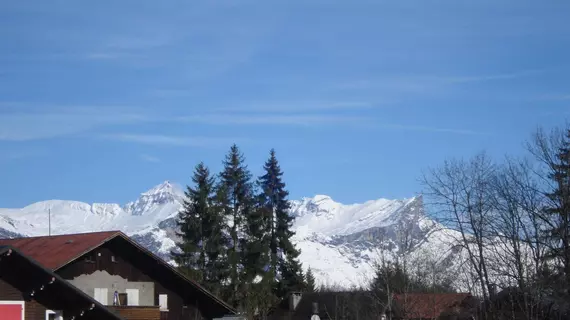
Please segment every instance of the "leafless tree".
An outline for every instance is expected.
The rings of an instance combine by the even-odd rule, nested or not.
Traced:
[[[407,293],[410,292],[410,287],[412,284],[408,276],[410,273],[408,262],[410,252],[414,246],[415,242],[413,238],[412,233],[413,222],[409,220],[410,216],[406,217],[396,225],[396,243],[398,247],[397,253],[397,257],[396,261],[397,265],[401,267],[403,272],[406,277],[404,277],[403,292],[399,292],[404,295],[404,304],[407,305],[407,300],[408,298]]]
[[[492,202],[491,185],[495,170],[495,165],[483,151],[468,161],[460,160],[453,160],[445,161],[442,167],[429,170],[422,178],[422,182],[426,189],[425,194],[431,199],[430,204],[434,207],[441,222],[448,227],[458,231],[457,243],[466,251],[471,268],[475,271],[483,298],[486,300],[493,291],[486,259],[486,247],[490,231],[488,227],[493,207]]]
[[[512,158],[507,158],[504,165],[497,171],[494,182],[494,208],[492,228],[494,232],[493,255],[494,277],[507,279],[502,287],[510,287],[514,285],[521,290],[528,293],[520,296],[522,305],[518,307],[528,319],[536,319],[537,315],[536,301],[541,301],[544,289],[538,282],[538,273],[543,269],[545,250],[542,239],[544,223],[539,217],[542,210],[545,198],[539,187],[533,164],[527,160],[519,160]]]
[[[429,252],[425,250],[416,250],[410,260],[410,264],[415,268],[411,272],[410,276],[413,282],[422,284],[422,287],[426,288],[425,292],[431,292],[435,293],[440,292],[446,292],[455,290],[454,286],[453,279],[457,277],[456,270],[449,270],[444,263],[445,258],[448,256],[449,252]]]
[[[377,314],[381,314],[392,308],[392,293],[393,291],[389,279],[381,279],[385,287],[381,289],[374,286],[375,277],[383,275],[376,272],[376,271],[387,267],[394,259],[390,251],[385,250],[384,246],[385,242],[385,234],[381,233],[378,238],[380,245],[375,250],[376,259],[372,264],[374,272],[367,278],[369,285],[366,289],[374,302],[373,308],[376,310]]]
[[[535,174],[542,179],[541,184],[543,192],[546,202],[545,207],[555,210],[557,214],[548,214],[546,210],[538,211],[538,216],[549,230],[556,230],[556,237],[549,237],[545,244],[551,252],[557,252],[554,256],[558,261],[562,268],[565,278],[565,286],[568,294],[570,294],[570,171],[568,168],[570,153],[564,151],[570,147],[570,127],[568,124],[563,128],[557,128],[546,134],[543,129],[538,129],[534,135],[532,140],[527,144],[529,150],[540,165],[540,169]]]
[[[526,214],[520,204],[521,200],[520,191],[517,186],[518,175],[514,166],[510,163],[504,168],[497,170],[493,183],[493,205],[494,209],[492,222],[489,226],[493,235],[492,257],[494,261],[492,269],[496,277],[505,279],[504,287],[506,287],[514,283],[521,288],[526,287],[527,279],[527,252],[523,235],[523,227]]]
[[[472,273],[484,301],[495,301],[497,283],[516,295],[517,317],[523,315],[525,319],[537,319],[544,315],[545,301],[553,301],[554,288],[565,289],[570,293],[570,125],[562,129],[555,129],[548,134],[540,128],[526,145],[532,156],[528,159],[506,158],[503,164],[498,166],[483,153],[468,160],[451,160],[424,175],[422,181],[427,190],[425,194],[430,200],[434,212],[445,226],[455,230],[457,245],[461,246],[468,262],[464,274]],[[543,281],[545,271],[550,272],[558,267],[563,272],[554,274],[558,280],[547,284]],[[482,313],[486,317],[494,315]]]

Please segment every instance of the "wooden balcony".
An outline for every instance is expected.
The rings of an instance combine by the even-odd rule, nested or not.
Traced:
[[[159,320],[166,319],[164,314],[161,318],[161,313],[165,313],[160,311],[159,306],[108,306],[108,308],[117,313],[123,317],[127,320]]]

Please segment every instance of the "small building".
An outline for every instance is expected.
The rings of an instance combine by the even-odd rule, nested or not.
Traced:
[[[10,245],[67,281],[101,304],[121,315],[126,319],[167,320],[213,319],[237,314],[233,308],[198,284],[184,275],[175,268],[119,231],[101,232],[0,240],[0,245]],[[30,320],[41,320],[31,316]]]
[[[23,254],[18,250],[9,246],[0,246],[0,320],[25,320],[29,319],[48,320],[76,319],[91,320],[126,320],[122,317],[114,313],[91,297],[68,282]]]
[[[284,300],[270,312],[267,318],[271,320],[376,320],[434,320],[439,318],[442,313],[451,311],[459,313],[470,308],[478,303],[469,293],[450,294],[412,293],[391,295],[391,300],[386,296],[380,296],[371,291],[357,290],[356,291],[297,293],[290,294],[288,299]]]
[[[270,320],[308,320],[312,319],[325,320],[380,320],[382,312],[384,309],[383,305],[377,301],[371,293],[367,291],[348,291],[344,292],[309,292],[305,293],[297,292],[292,293],[271,311],[267,317]]]
[[[460,314],[469,309],[476,308],[479,303],[478,300],[469,293],[407,293],[403,294],[394,294],[391,306],[393,308],[388,309],[387,319],[394,320],[435,320],[440,318],[444,314],[450,313],[455,314]]]

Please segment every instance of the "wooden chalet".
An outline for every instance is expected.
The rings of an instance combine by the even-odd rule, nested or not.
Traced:
[[[234,315],[236,311],[223,301],[181,273],[172,266],[135,242],[119,230],[109,232],[102,232],[0,240],[0,245],[10,245],[46,269],[50,270],[106,307],[129,320],[182,320],[211,319]],[[47,318],[30,316],[28,320],[43,320]]]
[[[28,319],[49,320],[73,319],[96,320],[125,320],[124,318],[108,309],[97,301],[56,274],[24,255],[18,250],[9,246],[0,246],[0,320],[24,320]]]

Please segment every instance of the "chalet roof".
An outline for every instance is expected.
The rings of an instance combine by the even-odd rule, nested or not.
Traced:
[[[23,293],[25,299],[34,300],[50,309],[63,311],[68,315],[75,315],[86,320],[125,320],[121,316],[111,311],[91,297],[50,270],[44,267],[36,261],[25,255],[16,248],[9,246],[0,246],[0,279]]]
[[[78,234],[72,234],[49,236],[31,237],[11,239],[0,239],[0,245],[9,245],[15,247],[24,254],[38,262],[44,267],[53,270],[59,269],[111,239],[122,233],[119,231],[110,231],[108,232],[98,232]]]
[[[13,246],[29,257],[40,263],[44,267],[56,271],[64,267],[87,253],[111,241],[126,250],[121,250],[129,255],[145,256],[148,261],[152,261],[155,267],[150,267],[149,273],[153,273],[158,277],[166,281],[187,284],[179,289],[185,293],[198,292],[206,299],[201,299],[201,306],[209,305],[209,310],[216,310],[215,315],[222,314],[236,314],[237,312],[228,304],[179,271],[171,265],[131,239],[121,231],[109,231],[104,232],[83,233],[10,239],[0,239],[0,246],[5,245]],[[147,267],[152,264],[143,264]]]
[[[462,304],[466,299],[471,297],[471,294],[467,293],[407,293],[405,294],[394,294],[394,301],[397,306],[397,310],[396,311],[403,312],[407,318],[420,319],[435,319],[444,311],[454,306]]]

